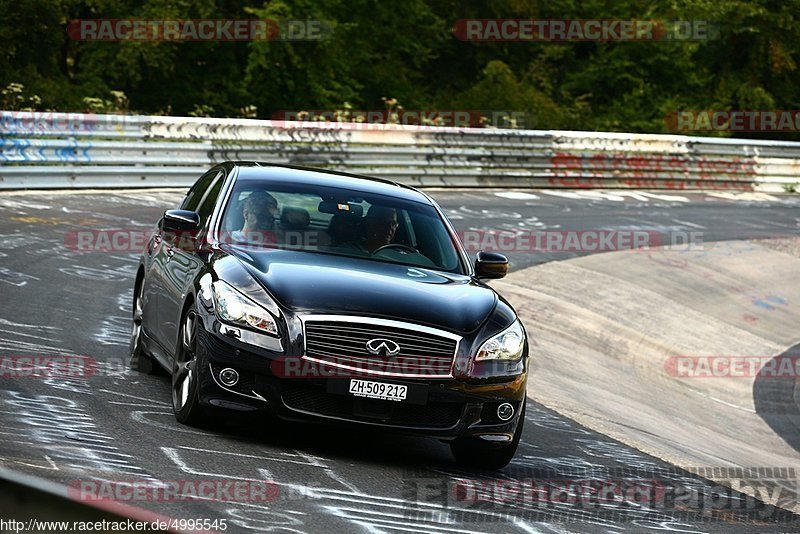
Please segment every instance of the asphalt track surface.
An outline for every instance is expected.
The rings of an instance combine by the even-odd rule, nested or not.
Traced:
[[[127,502],[175,518],[227,519],[227,532],[592,532],[625,531],[728,532],[798,531],[800,518],[758,503],[581,426],[529,400],[523,439],[513,463],[499,472],[474,472],[456,465],[446,445],[436,440],[330,426],[304,426],[257,418],[229,418],[204,431],[178,425],[171,412],[168,376],[139,374],[125,369],[133,277],[137,259],[136,253],[79,253],[65,246],[65,235],[78,229],[149,228],[164,209],[175,206],[181,195],[175,191],[120,191],[0,194],[0,356],[87,356],[100,362],[97,374],[87,378],[0,378],[0,465],[68,485],[87,480],[187,482],[247,480],[275,482],[274,500],[263,500],[254,495],[245,500],[148,500]],[[800,196],[744,195],[734,199],[698,193],[626,193],[571,192],[432,191],[459,230],[563,230],[636,229],[675,235],[679,232],[701,232],[703,242],[800,234]],[[586,487],[587,480],[604,482],[607,487],[631,488],[635,479],[649,480],[656,489],[644,497],[572,498],[564,488]],[[509,253],[514,269],[571,256],[576,252],[515,252]],[[487,493],[503,482],[506,488],[551,488],[549,495]],[[693,500],[673,502],[669,495],[691,495]],[[481,499],[472,490],[484,487]]]

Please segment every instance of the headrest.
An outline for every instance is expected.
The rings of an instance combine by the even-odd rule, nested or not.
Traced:
[[[293,229],[302,229],[308,227],[310,223],[310,214],[306,209],[293,207],[283,207],[281,215],[281,223],[283,227]]]

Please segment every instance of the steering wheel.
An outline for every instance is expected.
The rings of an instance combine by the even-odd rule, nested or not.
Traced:
[[[393,248],[397,248],[405,251],[411,253],[416,254],[419,252],[412,247],[408,245],[400,243],[388,243],[390,244],[383,245],[379,247],[372,251],[373,255],[378,253],[386,249]]]

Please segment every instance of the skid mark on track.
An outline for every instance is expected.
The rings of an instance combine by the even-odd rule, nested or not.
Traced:
[[[309,504],[332,515],[369,529],[386,526],[384,520],[374,517],[376,512],[392,518],[393,523],[402,522],[411,503],[405,500],[373,496],[357,491],[318,487],[311,481],[301,484],[272,480],[281,487],[282,493],[299,499],[300,503]],[[194,476],[262,482],[263,479],[244,476],[240,473],[227,473],[200,467],[220,454],[233,457],[251,458],[255,455],[208,450],[186,447],[173,448],[161,447],[164,454],[184,473]],[[278,516],[278,521],[273,520],[258,525],[258,531],[269,531],[279,526],[286,517]],[[271,511],[269,506],[254,505],[250,502],[250,507],[261,508],[266,517],[274,517],[275,512]],[[361,510],[368,508],[373,512],[362,516],[353,516],[352,506],[356,506]],[[430,523],[416,521],[414,524],[420,529],[431,531]],[[265,456],[255,456],[266,463],[282,460]],[[310,469],[319,469],[319,459],[314,457]],[[191,464],[186,454],[186,451],[203,454],[193,456]],[[283,514],[287,512],[288,499],[281,502]],[[303,523],[299,521],[291,521],[299,528],[306,530]],[[262,476],[269,471],[258,470],[258,474]],[[297,454],[303,463],[308,460]],[[214,461],[214,465],[219,467],[219,462]]]
[[[193,434],[199,436],[207,437],[212,434],[181,426],[177,426],[173,423],[162,423],[154,420],[154,418],[163,418],[169,421],[174,421],[174,413],[170,407],[167,411],[166,407],[164,411],[142,410],[132,411],[130,414],[131,419],[136,422],[145,425],[166,430],[173,434],[177,432],[184,434]]]
[[[299,450],[294,450],[297,454],[307,460],[312,465],[322,467],[329,478],[342,485],[348,489],[355,492],[360,491],[357,487],[348,481],[341,475],[332,468],[327,466],[324,462],[324,459]]]
[[[131,323],[131,318],[126,316],[106,316],[100,323],[96,332],[92,334],[92,339],[101,344],[101,345],[128,346],[130,337]]]
[[[0,354],[13,355],[49,355],[70,356],[74,354],[62,347],[64,343],[60,334],[63,330],[58,327],[25,323],[0,318]]]
[[[136,266],[134,262],[130,264],[116,267],[112,267],[104,264],[99,267],[90,267],[78,264],[74,264],[68,267],[62,267],[58,270],[64,274],[94,281],[114,281],[114,282],[131,280],[135,274]]]
[[[280,458],[276,458],[273,452],[271,456],[256,455],[216,450],[185,446],[179,446],[176,448],[180,449],[210,454],[246,458],[259,460],[269,462],[290,463],[299,465],[316,467],[327,468],[326,464],[321,464],[317,462],[309,463],[305,457],[295,453],[279,452]],[[175,455],[175,448],[170,448],[162,447],[162,449],[168,456]],[[167,450],[172,451],[167,454]]]
[[[0,234],[0,249],[6,250],[25,249],[33,248],[34,245],[37,245],[44,240],[27,232],[23,233],[5,234]]]
[[[252,506],[242,508],[229,508],[225,510],[226,515],[231,519],[231,523],[253,532],[294,532],[300,534],[305,534],[307,531],[301,518],[297,517],[298,513],[287,511],[278,511],[272,510],[266,507],[259,507],[255,510]]]
[[[697,229],[704,230],[708,228],[704,226],[696,223],[691,222],[673,218],[672,221],[679,224],[679,225],[686,226]]]
[[[166,407],[172,407],[169,403],[163,401],[159,401],[151,398],[143,397],[106,389],[99,389],[98,391],[111,394],[116,397],[123,397],[145,402],[149,406],[158,405]]]
[[[47,395],[30,395],[6,389],[0,398],[0,414],[6,427],[14,427],[22,441],[17,442],[47,454],[55,465],[61,468],[75,471],[78,476],[88,478],[97,475],[123,474],[145,480],[155,479],[134,463],[134,456],[121,452],[115,444],[115,439],[100,430],[92,417],[79,402],[62,397]]]
[[[592,433],[587,430],[579,427],[570,421],[552,414],[548,411],[530,408],[526,410],[525,418],[526,424],[536,426],[544,429],[562,432],[572,434],[590,435]]]
[[[270,532],[276,530],[285,530],[288,526],[291,531],[302,532],[306,531],[303,520],[297,516],[301,514],[289,514],[287,509],[286,502],[282,502],[280,511],[273,510],[271,505],[267,504],[237,501],[225,503],[226,507],[225,512],[228,517],[232,519],[231,523],[250,531],[263,532]],[[249,478],[222,473],[207,471],[190,466],[179,448],[161,447],[162,452],[179,470],[188,475],[229,480],[234,479],[255,482],[265,482],[265,478]],[[197,452],[217,454],[219,451],[181,447],[181,449]],[[257,469],[255,473],[262,477],[270,472],[263,469]],[[245,455],[237,453],[222,453],[232,456],[250,457],[254,455]],[[268,459],[268,457],[256,457]],[[298,527],[296,531],[293,527]]]
[[[28,284],[29,281],[40,281],[38,277],[20,272],[14,271],[6,267],[0,267],[0,282],[17,287],[22,287]]]
[[[529,532],[553,531],[540,522],[570,520],[610,530],[621,530],[625,527],[611,520],[597,516],[598,510],[576,510],[574,503],[548,503],[546,508],[537,507],[535,503],[515,503],[505,508],[483,509],[452,499],[454,492],[448,491],[443,504],[440,497],[426,500],[418,495],[414,498],[398,498],[366,493],[355,488],[339,489],[328,487],[300,476],[306,483],[300,484],[275,480],[272,469],[252,468],[252,475],[226,470],[220,472],[221,466],[232,464],[218,461],[220,456],[256,459],[264,463],[280,463],[275,457],[212,450],[193,447],[161,447],[164,453],[184,474],[206,478],[232,479],[259,482],[271,480],[281,487],[282,494],[293,496],[281,504],[303,497],[300,502],[322,510],[327,514],[372,532],[395,531],[420,532],[485,532],[488,526],[506,531],[513,529]],[[684,530],[684,526],[667,514],[655,513],[649,509],[624,511],[626,525],[647,523],[648,527],[658,524],[662,528],[673,531]],[[474,474],[461,477],[445,470],[439,473],[431,472],[423,481],[437,486],[446,481],[452,484],[462,480],[474,480]],[[265,510],[266,517],[272,517],[269,505],[255,505],[251,503],[238,503],[236,508],[229,508],[226,512],[230,515],[241,506]],[[564,457],[548,463],[563,468],[576,465],[576,457]],[[325,464],[325,459],[301,454],[297,456],[309,461],[310,470]],[[515,481],[514,474],[501,473],[487,480]],[[612,513],[620,510],[614,503],[604,506],[599,504],[600,512]],[[270,531],[278,526],[268,521],[259,525],[258,531]],[[596,465],[584,461],[585,467],[597,469]],[[402,478],[404,485],[415,481],[406,477]],[[538,458],[536,463],[540,466],[548,459]],[[251,510],[237,516],[258,513]],[[408,488],[404,488],[403,495],[410,495]],[[288,513],[287,507],[283,505],[281,512]],[[205,468],[210,463],[215,467]]]

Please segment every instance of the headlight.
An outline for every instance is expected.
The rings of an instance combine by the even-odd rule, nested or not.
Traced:
[[[476,361],[489,360],[517,360],[521,355],[523,350],[525,338],[521,323],[517,320],[509,327],[500,333],[492,337],[483,343],[477,353],[476,357]]]
[[[213,291],[215,311],[219,319],[225,322],[253,329],[277,337],[278,333],[276,319],[266,310],[234,289],[226,283],[218,280],[213,283]]]

